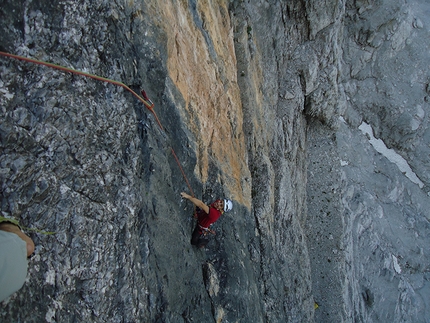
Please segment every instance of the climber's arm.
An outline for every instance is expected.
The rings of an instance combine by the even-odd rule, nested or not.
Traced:
[[[190,195],[183,192],[181,194],[182,197],[187,199],[191,201],[193,204],[201,209],[207,214],[209,214],[209,205],[208,207],[205,203],[198,199]]]

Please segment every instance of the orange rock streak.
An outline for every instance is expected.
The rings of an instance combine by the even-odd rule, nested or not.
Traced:
[[[233,32],[228,14],[227,1],[199,1],[197,11],[193,17],[192,8],[188,8],[188,1],[173,2],[167,0],[157,2],[158,13],[165,16],[159,21],[168,22],[163,27],[167,35],[168,57],[167,67],[170,77],[182,95],[186,105],[177,107],[183,111],[183,117],[189,121],[189,126],[197,139],[197,164],[195,169],[196,175],[200,177],[203,183],[210,185],[207,181],[210,162],[215,163],[221,170],[218,180],[223,184],[227,194],[245,206],[250,207],[250,184],[246,178],[250,178],[246,160],[247,156],[246,147],[242,131],[242,108],[236,73],[236,61],[233,40]]]

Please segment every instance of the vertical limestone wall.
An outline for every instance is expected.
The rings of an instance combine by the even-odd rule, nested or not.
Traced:
[[[123,82],[136,92],[144,88],[153,102],[163,130],[149,111],[123,88],[51,69],[0,57],[0,143],[1,215],[18,219],[24,226],[57,232],[54,236],[28,232],[37,245],[24,287],[0,305],[0,321],[12,322],[427,322],[429,293],[428,276],[428,91],[428,4],[424,1],[256,1],[152,1],[28,1],[20,3],[6,0],[0,9],[1,50],[54,63]],[[215,223],[216,234],[206,249],[197,250],[188,243],[194,226],[191,203],[180,200],[180,192],[190,190],[172,154],[172,147],[196,196],[208,203],[222,196],[233,198],[235,208]],[[414,183],[374,145],[377,140],[363,130],[371,126],[374,135],[408,164],[419,181]]]
[[[308,238],[313,276],[313,295],[319,307],[315,312],[315,321],[360,322],[426,322],[428,317],[428,256],[426,249],[429,226],[428,218],[427,159],[428,106],[427,97],[428,69],[426,65],[428,53],[428,4],[422,1],[404,2],[400,1],[356,2],[347,1],[345,5],[340,56],[341,68],[337,83],[345,100],[337,126],[330,130],[319,122],[310,123],[308,134]]]
[[[309,264],[302,226],[305,219],[305,119],[302,113],[304,105],[299,76],[291,82],[278,71],[278,55],[286,67],[289,58],[283,52],[285,37],[277,32],[276,25],[267,25],[272,16],[280,23],[290,14],[285,6],[247,7],[243,4],[220,1],[174,1],[115,2],[93,1],[50,3],[33,1],[20,4],[8,1],[2,8],[2,29],[5,35],[1,50],[66,66],[121,81],[137,92],[143,87],[153,101],[164,130],[160,129],[154,117],[126,91],[116,86],[5,58],[1,59],[2,214],[19,219],[25,226],[55,231],[55,235],[30,233],[36,244],[36,253],[29,263],[29,280],[22,289],[1,305],[1,318],[6,321],[47,322],[109,322],[312,321],[313,309]],[[209,203],[218,197],[226,196],[234,199],[234,210],[220,219],[214,227],[217,233],[206,250],[196,250],[188,243],[193,228],[192,205],[180,199],[179,192],[189,190],[170,149],[175,151],[196,196]],[[291,16],[298,20],[303,6],[298,3]],[[297,37],[300,33],[290,24],[291,32]]]

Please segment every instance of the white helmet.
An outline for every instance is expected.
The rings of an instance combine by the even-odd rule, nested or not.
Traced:
[[[231,200],[225,199],[224,200],[224,212],[227,212],[232,210],[233,206],[233,204]]]

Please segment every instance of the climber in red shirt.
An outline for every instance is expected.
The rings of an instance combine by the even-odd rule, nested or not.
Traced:
[[[197,223],[192,235],[191,244],[198,246],[200,248],[204,247],[209,241],[208,237],[208,233],[215,234],[215,231],[211,230],[210,227],[213,223],[217,221],[222,214],[231,210],[233,206],[232,201],[225,199],[219,199],[214,202],[209,206],[200,200],[187,194],[183,192],[181,194],[182,197],[191,201],[195,206],[199,208],[195,215],[197,219]]]

